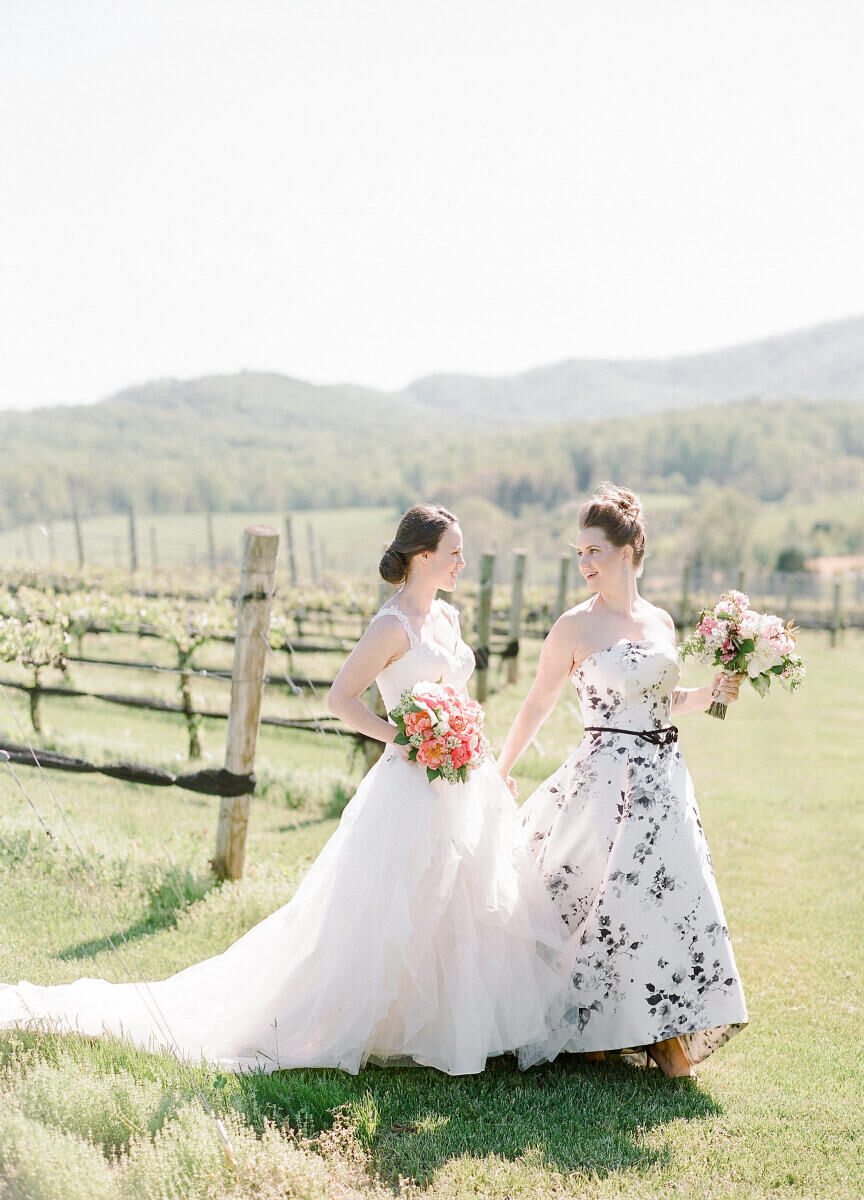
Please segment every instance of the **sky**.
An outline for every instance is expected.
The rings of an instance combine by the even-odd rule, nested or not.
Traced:
[[[864,313],[864,4],[853,0],[230,0],[4,0],[0,8],[0,409],[91,402],[148,379],[267,369],[320,383],[348,381],[391,390],[438,371],[506,374],[569,358],[662,357],[711,349]]]

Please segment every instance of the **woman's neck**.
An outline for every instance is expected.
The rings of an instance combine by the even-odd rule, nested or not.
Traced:
[[[437,586],[420,579],[407,581],[398,593],[400,606],[406,614],[425,616],[430,612],[437,593]]]
[[[633,619],[636,610],[641,602],[635,577],[631,576],[622,580],[619,587],[611,587],[601,588],[598,594],[598,598],[610,612],[617,616]]]

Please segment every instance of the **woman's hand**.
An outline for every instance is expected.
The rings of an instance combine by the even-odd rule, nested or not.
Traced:
[[[746,677],[742,674],[731,674],[721,671],[714,676],[711,686],[713,700],[723,704],[728,705],[738,700],[741,683]]]
[[[518,786],[511,775],[498,769],[499,775],[514,799],[518,799]]]

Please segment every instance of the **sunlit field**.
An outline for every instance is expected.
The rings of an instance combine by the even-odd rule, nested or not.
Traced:
[[[480,1077],[450,1078],[425,1069],[367,1069],[355,1077],[326,1069],[234,1078],[112,1043],[32,1034],[0,1033],[0,1195],[56,1200],[72,1197],[370,1196],[405,1191],[431,1197],[794,1197],[845,1200],[862,1196],[864,1107],[862,1039],[864,792],[861,760],[864,635],[850,630],[832,651],[826,634],[803,635],[809,680],[793,698],[779,690],[763,702],[749,688],[723,724],[698,713],[681,719],[683,746],[697,791],[750,1008],[751,1026],[700,1067],[698,1082],[665,1080],[657,1070],[592,1064],[572,1055],[521,1074],[509,1057],[494,1061]],[[145,976],[156,979],[219,951],[290,896],[330,833],[363,768],[348,740],[263,728],[258,753],[259,794],[253,804],[245,879],[217,886],[209,871],[219,801],[179,791],[51,772],[50,789],[33,768],[14,768],[28,796],[56,837],[51,842],[6,766],[0,771],[0,979],[54,983],[86,975],[125,979],[130,967],[110,947],[89,906],[110,924],[57,808],[59,802]],[[185,768],[185,737],[181,717],[114,708],[94,700],[45,698],[42,744],[95,759],[120,758]],[[574,696],[566,695],[519,767],[518,782],[526,797],[580,738]],[[530,643],[518,685],[507,688],[495,668],[487,723],[499,744],[529,682],[538,647]],[[202,748],[216,766],[224,754],[225,722],[204,720]],[[229,1166],[199,1092],[226,1120],[237,1162]],[[21,741],[5,699],[0,695],[0,736]],[[26,728],[26,698],[10,690],[8,699]],[[707,672],[690,665],[684,683],[702,682]],[[93,667],[88,688],[107,683]]]

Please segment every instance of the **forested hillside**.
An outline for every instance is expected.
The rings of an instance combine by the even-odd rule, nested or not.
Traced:
[[[25,522],[68,515],[76,503],[83,514],[120,511],[131,504],[145,512],[256,510],[409,503],[419,497],[484,496],[515,515],[527,504],[551,509],[608,476],[652,491],[689,491],[703,481],[733,487],[761,500],[808,500],[822,494],[864,490],[864,404],[748,401],[647,415],[485,431],[441,409],[429,413],[417,402],[347,387],[323,389],[274,375],[245,373],[240,376],[150,384],[94,406],[0,413],[0,442],[5,450],[0,485],[0,523],[4,529]]]

